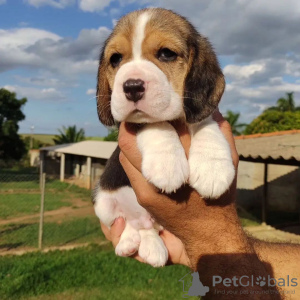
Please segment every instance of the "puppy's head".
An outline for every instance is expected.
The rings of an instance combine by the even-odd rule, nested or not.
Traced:
[[[217,107],[224,90],[225,84],[224,77],[220,68],[215,54],[208,40],[200,35],[192,25],[184,18],[168,10],[155,8],[132,12],[121,19],[105,43],[101,54],[98,74],[97,97],[99,118],[104,125],[112,126],[116,121],[124,121],[136,123],[146,123],[172,120],[184,117],[188,123],[198,122],[209,116]]]

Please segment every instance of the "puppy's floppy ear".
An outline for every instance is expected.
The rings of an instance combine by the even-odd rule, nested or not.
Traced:
[[[189,70],[185,79],[184,94],[184,107],[187,123],[194,123],[199,122],[211,115],[217,107],[225,88],[225,83],[224,76],[219,65],[217,58],[208,40],[195,32],[190,45],[191,46],[189,64]]]
[[[114,119],[111,112],[111,104],[110,106],[111,98],[111,94],[112,92],[108,82],[106,71],[106,66],[104,60],[104,53],[105,47],[108,41],[108,39],[105,43],[100,56],[100,59],[98,71],[97,92],[96,92],[98,116],[100,120],[104,125],[108,126],[112,126],[115,124]]]

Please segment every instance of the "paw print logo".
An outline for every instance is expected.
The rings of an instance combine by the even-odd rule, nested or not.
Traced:
[[[257,278],[256,276],[256,285],[258,285],[262,287],[266,285],[266,282],[265,277],[258,276]]]

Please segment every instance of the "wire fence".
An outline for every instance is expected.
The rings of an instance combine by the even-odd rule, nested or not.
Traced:
[[[4,254],[11,253],[18,251],[27,251],[38,249],[56,247],[75,246],[88,243],[100,243],[104,242],[104,237],[100,230],[99,221],[94,213],[91,198],[91,191],[87,189],[79,187],[73,183],[61,182],[57,176],[50,176],[46,174],[41,175],[37,174],[28,174],[0,173],[0,253]]]

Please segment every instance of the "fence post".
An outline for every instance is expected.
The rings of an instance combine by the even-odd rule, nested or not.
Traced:
[[[41,187],[42,185],[41,191],[41,195],[40,212],[40,219],[39,228],[38,243],[38,247],[40,251],[42,248],[43,229],[43,224],[44,212],[44,208],[45,190],[45,186],[46,174],[44,173],[42,174],[41,183]]]

